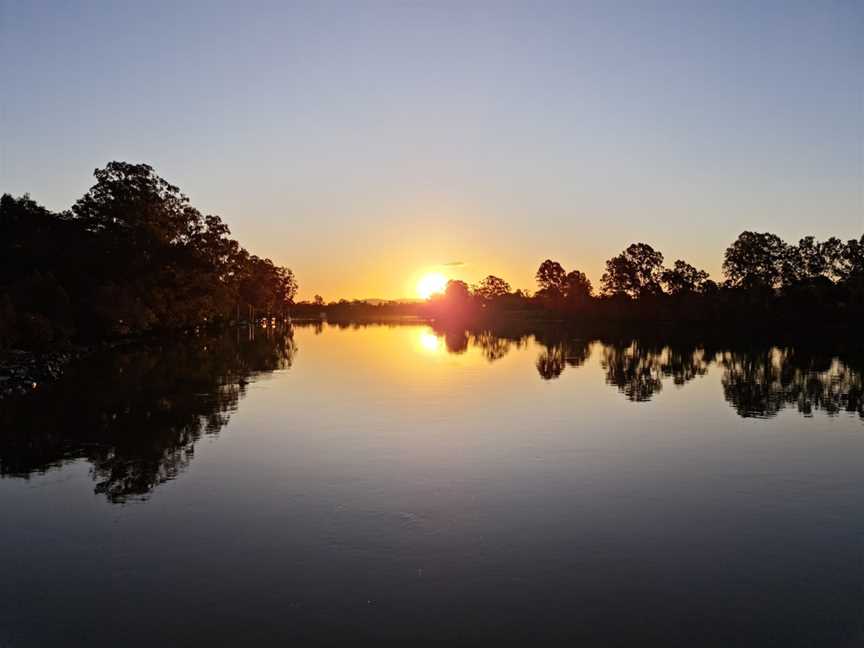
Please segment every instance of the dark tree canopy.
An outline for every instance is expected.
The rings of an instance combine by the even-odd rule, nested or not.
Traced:
[[[446,285],[444,294],[444,298],[449,301],[464,302],[470,300],[471,296],[470,288],[466,282],[459,280],[449,280]]]
[[[668,293],[675,295],[685,294],[702,291],[709,276],[707,272],[698,269],[683,260],[676,260],[673,268],[669,268],[663,271],[661,276],[661,280]]]
[[[511,290],[509,283],[502,279],[493,275],[489,275],[478,284],[474,290],[474,294],[481,299],[490,301],[510,294]]]
[[[850,239],[837,257],[839,260],[836,272],[840,280],[849,281],[855,280],[860,281],[864,278],[864,235],[858,240]]]
[[[606,262],[606,271],[602,277],[603,291],[609,295],[624,293],[634,298],[645,297],[662,293],[663,254],[644,243],[633,243],[626,250]]]
[[[773,288],[781,286],[787,255],[787,245],[775,234],[744,231],[727,249],[724,256],[723,269],[730,285],[734,287],[749,288]]]
[[[250,254],[231,238],[229,228],[217,215],[202,215],[177,188],[159,177],[149,165],[113,162],[95,171],[96,183],[68,212],[53,214],[26,196],[17,199],[5,194],[0,200],[0,312],[0,345],[36,347],[81,337],[102,337],[190,327],[236,316],[237,310],[278,313],[292,302],[298,287],[292,271]]]
[[[586,300],[591,297],[593,290],[591,282],[585,273],[578,270],[573,270],[567,273],[564,283],[564,294],[569,301]]]
[[[64,342],[187,329],[230,319],[285,314],[289,305],[307,316],[334,315],[338,318],[415,315],[443,320],[491,319],[514,311],[535,318],[612,321],[715,326],[744,322],[795,321],[804,326],[828,322],[864,322],[864,236],[844,242],[835,237],[821,241],[807,235],[791,246],[772,233],[745,231],[725,250],[723,270],[726,280],[720,287],[704,271],[681,259],[665,269],[663,255],[646,243],[634,243],[606,262],[601,295],[594,298],[591,280],[580,270],[567,271],[560,263],[546,258],[536,271],[538,292],[514,291],[504,279],[490,274],[471,290],[464,281],[450,280],[443,295],[436,295],[422,304],[392,302],[380,304],[340,300],[325,304],[321,296],[296,306],[297,281],[291,270],[244,250],[219,216],[198,212],[179,188],[159,177],[150,165],[113,162],[95,171],[96,182],[68,211],[52,213],[27,196],[0,195],[0,348],[20,347],[37,349]],[[557,358],[551,350],[540,363],[554,374]],[[498,357],[500,349],[489,347],[489,357]]]
[[[541,290],[549,292],[553,291],[563,295],[565,287],[566,277],[566,272],[560,264],[547,258],[540,266],[536,274],[536,280]]]
[[[592,285],[586,274],[578,270],[566,271],[560,263],[547,259],[540,266],[535,274],[539,287],[538,296],[551,304],[567,302],[573,304],[587,301],[591,296],[593,289]]]

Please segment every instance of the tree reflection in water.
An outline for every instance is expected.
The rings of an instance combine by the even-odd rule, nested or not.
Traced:
[[[247,382],[257,374],[290,367],[296,352],[291,328],[244,330],[221,336],[200,335],[169,345],[119,349],[100,355],[70,369],[64,379],[43,393],[0,407],[0,476],[27,476],[83,457],[91,464],[91,473],[96,483],[95,490],[114,502],[146,497],[159,485],[178,476],[191,462],[196,442],[204,435],[217,434],[226,424],[246,390]]]
[[[631,342],[604,345],[601,363],[606,372],[606,380],[608,384],[616,386],[628,400],[639,402],[650,400],[653,395],[662,390],[663,379],[671,377],[675,385],[682,386],[695,378],[706,374],[712,358],[705,350],[688,346],[678,347],[647,345],[635,340]]]
[[[794,405],[799,413],[807,415],[820,410],[832,416],[842,412],[856,413],[864,420],[864,388],[862,384],[862,356],[842,351],[818,352],[803,348],[766,346],[741,349],[724,345],[711,346],[665,340],[661,342],[629,338],[613,341],[577,336],[571,331],[538,324],[528,327],[512,323],[500,328],[433,327],[436,335],[443,336],[449,353],[462,354],[471,346],[478,348],[490,363],[501,359],[513,348],[524,348],[532,338],[541,349],[535,361],[536,369],[542,380],[556,380],[567,367],[578,368],[590,359],[593,343],[598,343],[602,349],[600,361],[608,384],[615,387],[631,402],[645,402],[661,391],[670,378],[675,386],[682,387],[696,378],[707,374],[711,365],[716,364],[723,373],[721,378],[725,399],[743,417],[771,417],[786,407]]]
[[[538,356],[535,364],[542,379],[549,380],[559,377],[564,370],[566,366],[578,367],[584,364],[590,356],[591,352],[590,346],[586,341],[577,339],[553,342],[548,340],[542,342],[538,341],[544,347]]]
[[[200,437],[219,433],[245,393],[247,382],[257,374],[290,367],[297,351],[290,326],[282,330],[237,330],[228,335],[197,335],[169,345],[119,348],[71,367],[64,379],[42,393],[0,406],[0,476],[26,477],[80,458],[90,463],[96,491],[113,503],[146,497],[159,485],[178,476],[189,465]],[[790,406],[806,417],[819,410],[833,416],[847,411],[864,419],[864,389],[861,354],[844,351],[816,352],[809,348],[708,346],[689,343],[648,341],[632,338],[610,342],[548,327],[443,328],[433,326],[433,332],[444,340],[447,353],[462,354],[474,348],[490,363],[498,362],[514,349],[527,349],[533,341],[540,349],[534,365],[542,380],[556,380],[566,369],[578,369],[590,359],[594,345],[600,348],[599,362],[607,383],[633,402],[647,402],[670,381],[681,388],[716,365],[725,399],[741,417],[771,417]],[[317,336],[327,329],[320,321],[309,325]],[[337,323],[340,328],[366,325]]]
[[[864,419],[864,399],[862,395],[862,374],[860,366],[852,366],[848,360],[826,355],[802,352],[791,349],[772,348],[755,351],[734,351],[721,353],[718,360],[724,370],[722,381],[725,398],[742,417],[771,417],[787,406],[795,406],[799,413],[809,417],[816,409],[832,416],[844,411],[856,413]]]

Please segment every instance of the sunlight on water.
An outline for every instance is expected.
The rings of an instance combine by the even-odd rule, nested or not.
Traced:
[[[424,350],[433,353],[444,352],[444,343],[443,339],[435,335],[429,330],[421,330],[418,335],[420,346]]]
[[[90,359],[52,389],[0,410],[0,508],[4,513],[0,601],[0,645],[61,645],[71,632],[101,646],[115,643],[118,628],[166,645],[185,628],[214,643],[276,643],[365,638],[411,642],[421,637],[452,644],[468,624],[496,646],[515,637],[582,638],[587,646],[662,641],[674,634],[705,646],[703,630],[711,627],[714,645],[833,645],[854,635],[860,619],[860,538],[864,536],[864,411],[860,356],[843,349],[761,347],[732,348],[641,340],[599,341],[551,328],[492,332],[425,325],[358,326],[315,323],[204,338],[153,349],[132,347]],[[56,623],[42,624],[43,610],[51,609]]]

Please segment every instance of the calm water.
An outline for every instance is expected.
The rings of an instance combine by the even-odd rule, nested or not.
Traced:
[[[201,338],[157,350],[127,349],[87,361],[58,385],[20,405],[0,404],[0,646],[321,643],[361,640],[503,644],[570,643],[580,645],[853,646],[864,642],[864,412],[860,353],[763,347],[739,349],[580,340],[568,335],[447,331],[416,325],[355,328],[296,326],[293,332]]]

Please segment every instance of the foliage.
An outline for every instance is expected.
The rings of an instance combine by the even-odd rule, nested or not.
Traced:
[[[748,289],[759,288],[778,288],[784,276],[784,267],[788,261],[787,245],[775,234],[744,231],[727,250],[724,256],[723,269],[730,286]]]
[[[564,292],[565,298],[571,301],[585,300],[591,297],[593,290],[591,282],[585,273],[578,270],[568,272],[565,278]]]
[[[702,291],[709,276],[707,272],[698,269],[683,260],[676,260],[673,268],[665,269],[661,275],[661,280],[667,291],[673,295],[678,295]]]
[[[560,264],[547,258],[540,266],[536,274],[536,279],[541,291],[550,292],[555,292],[559,294],[563,294],[566,281],[566,272]]]
[[[633,298],[646,297],[662,293],[661,283],[663,271],[663,255],[646,243],[634,243],[621,253],[606,262],[606,271],[602,278],[603,290],[606,295],[625,294]]]
[[[493,275],[489,275],[474,288],[474,295],[481,299],[490,301],[510,294],[511,290],[509,283],[502,279]]]
[[[298,287],[292,271],[250,254],[231,238],[229,228],[218,216],[201,214],[177,188],[159,177],[149,165],[113,162],[95,172],[96,184],[66,212],[52,213],[25,195],[17,199],[5,193],[0,200],[0,324],[0,345],[35,347],[76,339],[91,339],[193,327],[247,313],[249,306],[257,313],[280,313],[292,302]]]

